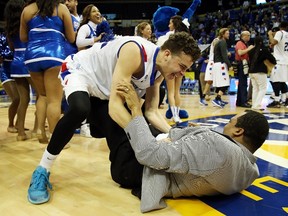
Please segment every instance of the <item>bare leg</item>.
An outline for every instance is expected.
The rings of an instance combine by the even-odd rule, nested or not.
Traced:
[[[17,113],[18,108],[20,100],[19,93],[18,95],[17,87],[15,81],[8,81],[3,84],[3,87],[7,94],[11,99],[11,103],[8,110],[8,119],[9,121],[7,131],[13,133],[17,133],[17,130],[14,124],[14,120]]]
[[[18,133],[17,140],[21,141],[22,140],[26,140],[27,138],[27,136],[25,132],[25,123],[26,113],[30,99],[30,91],[29,84],[26,78],[17,78],[15,79],[17,86],[18,92],[20,97],[20,101],[17,113],[17,127]]]
[[[46,95],[44,83],[44,73],[42,72],[30,72],[31,78],[35,86],[35,87],[38,97],[36,101],[36,115],[38,128],[37,135],[38,139],[40,143],[48,143],[48,139],[45,131],[46,111],[47,106],[46,101]]]

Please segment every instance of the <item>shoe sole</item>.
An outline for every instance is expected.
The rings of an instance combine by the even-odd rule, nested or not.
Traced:
[[[200,102],[198,103],[203,106],[208,106],[208,104],[204,104]]]
[[[213,101],[212,100],[212,104],[217,107],[222,108],[223,108],[225,107],[218,104]]]
[[[48,197],[47,198],[47,199],[40,201],[34,201],[30,199],[29,194],[27,197],[29,202],[32,204],[38,205],[41,204],[48,202],[50,199],[50,193]]]

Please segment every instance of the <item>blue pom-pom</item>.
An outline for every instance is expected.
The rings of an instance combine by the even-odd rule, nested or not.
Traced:
[[[99,24],[97,26],[96,31],[96,35],[97,37],[102,33],[104,32],[105,33],[102,37],[100,41],[101,42],[107,42],[112,40],[116,37],[115,36],[112,31],[108,22],[109,21],[104,20]]]

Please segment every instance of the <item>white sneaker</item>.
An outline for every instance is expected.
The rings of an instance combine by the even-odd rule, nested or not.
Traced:
[[[182,121],[179,116],[176,116],[172,118],[175,123],[181,123]]]
[[[90,126],[87,122],[86,124],[81,125],[80,130],[80,135],[87,137],[91,137],[90,138],[92,137],[90,133]]]

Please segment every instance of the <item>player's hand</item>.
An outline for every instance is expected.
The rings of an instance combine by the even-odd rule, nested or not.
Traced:
[[[120,81],[117,86],[116,89],[118,94],[124,98],[126,103],[128,107],[131,111],[132,112],[132,116],[141,115],[143,115],[141,109],[141,104],[140,99],[137,94],[132,84],[125,81]]]

